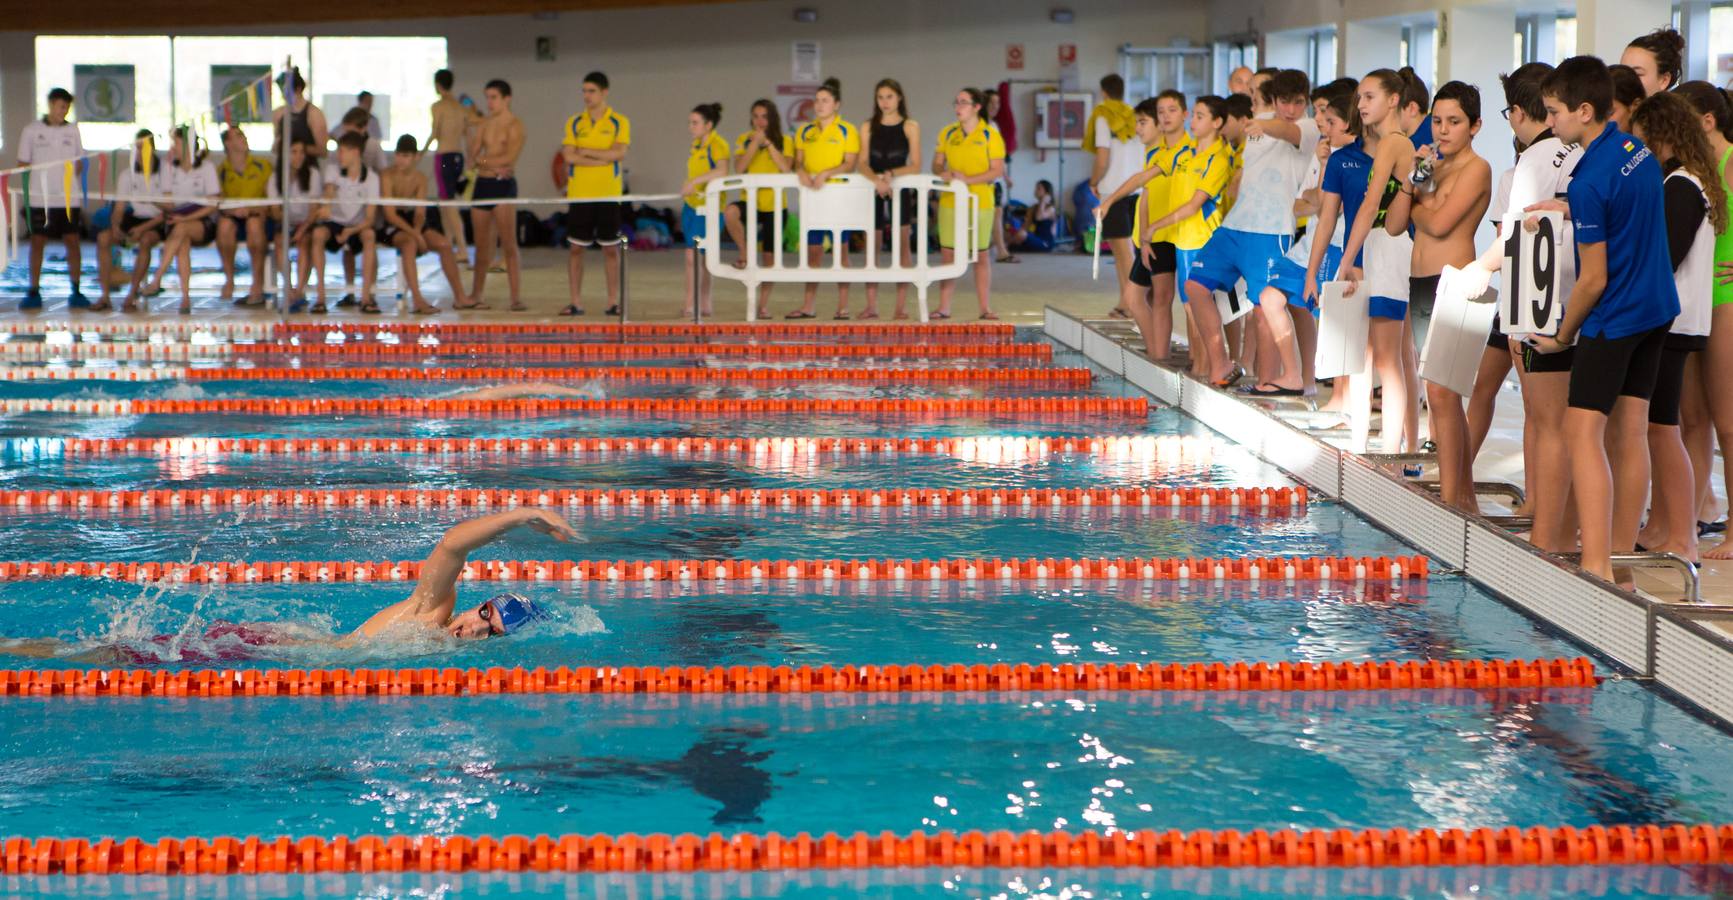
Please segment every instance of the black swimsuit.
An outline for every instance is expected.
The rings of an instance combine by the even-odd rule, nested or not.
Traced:
[[[870,132],[868,155],[869,169],[876,174],[889,172],[907,165],[910,158],[911,148],[903,122],[895,125],[875,125]],[[917,192],[911,189],[903,189],[897,198],[902,225],[913,225],[912,217],[916,209]],[[892,221],[892,197],[876,197],[875,202],[875,229],[890,228]]]

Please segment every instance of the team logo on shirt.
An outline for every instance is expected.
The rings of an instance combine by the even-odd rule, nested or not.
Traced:
[[[1626,141],[1623,146],[1623,150],[1628,153],[1635,151],[1635,144],[1631,141]]]

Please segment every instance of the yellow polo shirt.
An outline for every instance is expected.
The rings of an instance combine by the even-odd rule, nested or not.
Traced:
[[[1199,210],[1168,229],[1169,239],[1177,249],[1194,250],[1204,246],[1221,222],[1220,198],[1233,171],[1232,154],[1225,140],[1216,139],[1207,149],[1199,150],[1195,147],[1181,159],[1170,181],[1168,212],[1185,204],[1200,190],[1209,197]]]
[[[982,119],[973,134],[965,132],[961,124],[954,122],[941,131],[937,144],[938,153],[943,154],[950,169],[965,176],[974,176],[988,173],[993,161],[1006,159],[1006,144],[995,126]],[[970,184],[970,192],[975,197],[977,208],[989,213],[994,207],[993,187],[992,183]],[[954,206],[953,195],[948,192],[941,194],[941,208]]]
[[[780,172],[768,148],[759,148],[748,162],[744,170],[746,174],[776,174]],[[757,210],[761,212],[769,212],[775,209],[774,191],[766,189],[757,192]],[[791,135],[783,134],[781,148],[782,155],[792,163],[795,153],[795,144]],[[739,136],[735,144],[735,155],[743,154],[751,143],[754,133],[749,131]]]
[[[239,172],[235,171],[226,156],[217,165],[223,197],[233,199],[261,199],[266,197],[267,189],[273,169],[269,161],[250,156]]]
[[[726,165],[730,155],[727,142],[713,131],[704,138],[695,140],[690,150],[687,166],[687,180],[701,176]],[[684,198],[687,205],[695,209],[703,209],[705,205],[706,188],[702,187]]]
[[[824,126],[815,121],[802,126],[798,133],[797,146],[802,154],[804,170],[809,173],[818,173],[841,165],[848,154],[857,154],[861,151],[859,130],[839,117],[834,118],[829,126]]]
[[[569,118],[565,127],[563,145],[592,150],[608,150],[616,144],[630,144],[630,120],[610,108],[593,120],[587,111]],[[620,196],[624,191],[620,162],[605,166],[574,166],[567,184],[567,198],[580,199]]]
[[[1138,205],[1140,213],[1146,208],[1149,218],[1139,218],[1135,234],[1141,234],[1142,223],[1160,217],[1173,208],[1171,185],[1173,174],[1185,157],[1195,149],[1195,144],[1189,134],[1182,133],[1181,137],[1173,143],[1166,143],[1165,138],[1145,151],[1145,169],[1156,168],[1166,174],[1158,175],[1144,186],[1144,201]],[[1152,242],[1172,242],[1172,228],[1163,228],[1152,236]]]

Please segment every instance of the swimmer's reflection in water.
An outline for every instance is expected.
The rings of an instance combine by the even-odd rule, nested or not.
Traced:
[[[469,519],[449,528],[422,565],[418,583],[408,598],[382,609],[347,636],[329,635],[283,622],[214,622],[188,647],[186,635],[158,635],[143,641],[90,646],[49,638],[0,639],[0,655],[96,664],[149,665],[167,661],[202,663],[280,658],[294,647],[321,646],[344,648],[395,641],[426,643],[429,638],[462,641],[507,635],[547,617],[547,613],[533,599],[505,592],[458,613],[456,585],[471,553],[522,526],[570,543],[586,540],[562,517],[548,510],[522,508]]]

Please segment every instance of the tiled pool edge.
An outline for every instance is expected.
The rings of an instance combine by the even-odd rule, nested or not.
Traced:
[[[1617,667],[1645,678],[1725,730],[1733,731],[1733,637],[1691,619],[1687,609],[1615,589],[1478,518],[1464,515],[1356,454],[1337,449],[1252,404],[1197,381],[1185,373],[1157,365],[1085,321],[1048,306],[1043,324],[1046,335],[1164,403],[1179,409],[1315,490],[1343,504],[1455,569],[1514,608],[1556,630]]]

